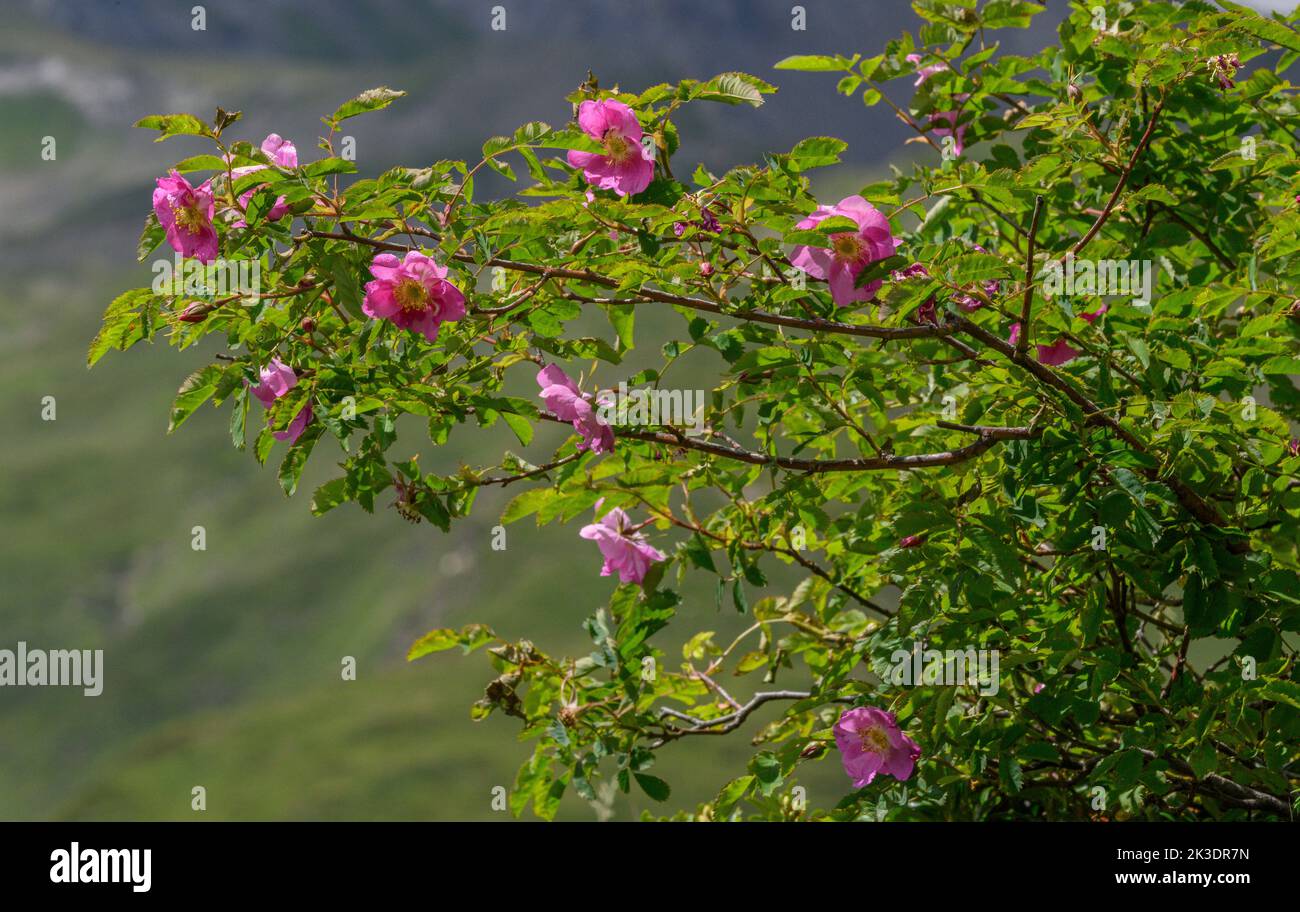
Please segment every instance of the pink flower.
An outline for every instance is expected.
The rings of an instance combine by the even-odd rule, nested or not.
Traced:
[[[251,387],[251,392],[267,409],[271,408],[277,400],[285,395],[296,386],[298,378],[292,368],[282,362],[280,358],[274,357],[268,365],[259,371],[260,383]],[[272,431],[274,439],[294,443],[314,416],[309,402],[305,403],[291,422],[283,431]]]
[[[1036,345],[1037,357],[1040,363],[1051,366],[1059,366],[1073,360],[1082,354],[1067,343],[1063,337],[1050,345]],[[1108,304],[1104,303],[1094,312],[1081,313],[1078,316],[1090,324],[1108,310]],[[1008,341],[1012,345],[1016,345],[1020,338],[1021,324],[1017,322],[1012,325]]]
[[[897,547],[902,549],[917,547],[925,543],[925,535],[907,535],[897,543]]]
[[[917,69],[917,78],[913,85],[917,87],[921,86],[928,78],[936,73],[949,69],[948,65],[942,61],[938,63]],[[923,58],[920,54],[913,53],[906,55],[906,60],[913,64],[917,64],[921,62]]]
[[[177,172],[173,170],[168,177],[157,179],[157,186],[153,193],[153,208],[160,225],[164,228],[169,244],[184,257],[194,257],[206,265],[215,260],[218,252],[218,235],[212,223],[215,205],[209,180],[196,188]]]
[[[298,158],[295,145],[290,141],[284,139],[277,134],[272,133],[265,138],[261,145],[261,151],[269,157],[279,166],[288,169],[298,168]]]
[[[1208,65],[1221,90],[1226,91],[1235,87],[1235,78],[1236,72],[1242,65],[1237,55],[1220,55],[1210,58]]]
[[[585,526],[580,532],[582,538],[596,541],[604,559],[601,575],[608,576],[617,570],[621,583],[641,583],[650,568],[651,563],[665,560],[665,555],[647,543],[640,531],[629,531],[630,519],[622,509],[616,507],[611,510],[597,523]]]
[[[932,113],[930,117],[930,122],[934,136],[941,138],[954,135],[953,154],[959,156],[964,152],[964,141],[967,125],[957,123],[961,112],[960,106],[969,96],[963,93],[952,96],[960,104],[957,110]],[[934,74],[950,69],[948,65],[942,61],[936,64],[919,68],[914,86],[919,87]],[[921,55],[913,53],[906,56],[908,62],[918,64],[923,59]]]
[[[1300,456],[1300,438],[1292,438],[1288,444],[1287,449],[1290,455],[1294,457],[1296,456]]]
[[[561,420],[571,422],[582,438],[576,448],[580,451],[590,450],[597,454],[613,452],[615,439],[613,431],[599,416],[591,395],[582,393],[572,379],[557,365],[549,365],[538,372],[536,379],[542,389],[540,395],[548,409]]]
[[[285,140],[277,134],[272,133],[268,135],[261,145],[261,151],[269,157],[279,166],[288,169],[296,168],[298,164],[296,148],[292,142]],[[231,170],[231,177],[236,178],[265,169],[266,165],[256,165],[236,167]],[[223,158],[229,164],[233,157],[230,153]]]
[[[1068,344],[1062,337],[1050,345],[1037,345],[1037,355],[1039,362],[1049,366],[1060,366],[1077,358],[1081,353]]]
[[[435,342],[441,323],[460,320],[466,313],[464,295],[446,279],[449,270],[419,251],[408,251],[401,262],[392,253],[381,253],[373,259],[370,269],[375,278],[366,284],[362,311],[372,318],[391,320],[395,325],[421,333],[430,342]]]
[[[915,277],[928,278],[930,275],[926,267],[918,262],[891,273],[891,280],[895,282],[902,282]],[[937,323],[936,298],[933,294],[916,309],[916,316],[918,321],[924,323]]]
[[[632,109],[618,100],[584,100],[579,107],[578,122],[583,131],[603,145],[606,154],[569,150],[567,158],[571,166],[582,170],[585,180],[599,189],[611,189],[621,196],[630,196],[645,190],[653,178],[654,156],[642,143],[643,131]]]
[[[311,406],[307,402],[300,410],[284,431],[273,431],[272,436],[276,439],[282,441],[288,441],[291,445],[296,442],[314,416]]]
[[[265,216],[267,221],[277,221],[291,210],[286,201],[286,197],[280,195]],[[257,187],[251,188],[238,197],[239,207],[242,212],[246,213],[249,202],[256,191],[265,185],[261,185]],[[242,228],[247,227],[245,215],[239,215],[237,219],[232,222],[232,226]]]
[[[287,394],[297,383],[297,377],[292,368],[282,362],[279,357],[274,357],[268,365],[260,370],[260,384],[251,387],[252,393],[266,408],[270,408],[277,399]]]
[[[941,139],[949,136],[953,136],[952,154],[957,157],[964,153],[964,139],[968,124],[957,124],[961,113],[960,108],[956,110],[933,113],[930,118],[933,135]],[[964,95],[957,100],[964,100]]]
[[[1035,695],[1041,693],[1045,688],[1045,683],[1040,682],[1035,685],[1033,689],[1033,692]]]
[[[890,775],[901,781],[909,779],[913,773],[916,761],[921,755],[920,747],[899,729],[893,713],[872,707],[856,707],[845,711],[832,729],[846,773],[852,780],[856,789],[870,784],[879,772]]]
[[[963,310],[970,312],[984,306],[984,301],[970,295],[961,294],[953,296],[953,301]],[[983,282],[982,287],[986,297],[995,298],[1001,291],[1001,281],[995,279]],[[988,253],[985,249],[977,243],[970,246],[979,253]]]
[[[856,288],[856,279],[869,264],[893,255],[896,245],[887,218],[862,197],[856,195],[845,198],[834,207],[820,206],[809,216],[798,223],[797,228],[808,229],[833,216],[846,217],[857,224],[858,231],[835,233],[829,236],[830,248],[796,247],[790,263],[810,276],[828,281],[835,304],[845,306],[854,301],[870,301],[884,282],[878,279]]]

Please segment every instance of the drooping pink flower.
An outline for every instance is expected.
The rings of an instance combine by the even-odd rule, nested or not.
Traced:
[[[895,282],[902,282],[915,277],[929,278],[930,274],[924,265],[917,262],[891,273],[891,280]],[[937,323],[936,297],[932,294],[916,309],[916,320],[923,323]]]
[[[673,234],[679,238],[683,236],[688,227],[694,227],[701,231],[715,234],[721,232],[721,226],[716,216],[707,205],[701,211],[701,218],[690,222],[678,221],[673,224]]]
[[[964,311],[970,312],[978,309],[984,305],[984,301],[971,295],[960,294],[953,296],[953,301]],[[997,297],[1001,291],[1001,281],[996,279],[983,281],[982,287],[986,297],[991,299]],[[972,249],[980,253],[988,253],[980,244],[971,244]]]
[[[272,133],[265,138],[261,145],[261,151],[269,157],[279,166],[288,169],[298,168],[298,156],[294,143],[284,139],[278,134]]]
[[[936,112],[931,115],[930,120],[933,135],[941,139],[950,136],[954,137],[951,153],[955,156],[961,156],[964,151],[964,141],[968,124],[958,123],[961,113],[961,108],[952,111]],[[958,96],[958,101],[964,101],[966,96]]]
[[[617,572],[622,583],[642,582],[652,563],[666,560],[665,555],[647,543],[641,532],[631,530],[632,523],[622,508],[614,507],[599,522],[585,526],[580,532],[581,537],[596,542],[604,558],[601,575],[608,576]]]
[[[280,358],[276,357],[266,366],[259,371],[260,383],[251,387],[251,392],[267,409],[271,408],[277,399],[281,398],[297,385],[298,379],[292,368],[282,362]],[[295,443],[314,416],[310,403],[305,403],[290,423],[284,430],[271,432],[274,439]]]
[[[214,262],[218,252],[218,235],[212,223],[215,207],[210,180],[195,188],[174,169],[168,177],[158,179],[152,199],[155,214],[160,224],[165,230],[168,243],[184,257],[194,257],[204,264]]]
[[[292,142],[284,139],[277,134],[271,133],[261,143],[261,151],[273,160],[277,165],[289,169],[295,168],[299,165],[296,148]],[[265,169],[266,165],[256,164],[255,165],[235,167],[230,172],[231,178],[236,178]],[[233,156],[228,153],[223,158],[228,163],[232,162]]]
[[[260,383],[251,387],[252,393],[266,408],[270,408],[277,399],[287,394],[298,383],[296,373],[277,356],[265,367],[259,371]]]
[[[590,450],[597,454],[613,452],[615,440],[613,429],[601,419],[590,394],[584,394],[570,377],[557,365],[547,365],[535,377],[541,389],[540,396],[549,410],[561,420],[571,422],[583,439],[576,445],[579,451]]]
[[[630,106],[611,99],[583,101],[579,107],[578,124],[585,133],[602,144],[606,154],[569,150],[567,156],[570,165],[583,171],[584,178],[596,188],[614,190],[619,196],[630,196],[645,190],[653,179],[654,155],[642,144],[643,130]]]
[[[287,441],[292,445],[301,435],[314,416],[310,403],[305,403],[284,431],[273,431],[272,435],[276,440]]]
[[[949,66],[944,62],[940,61],[939,63],[923,67],[917,68],[917,78],[913,85],[919,88],[928,78],[936,73],[949,69]],[[910,63],[914,64],[919,64],[923,59],[922,55],[915,53],[906,55],[905,59]]]
[[[264,218],[269,221],[277,221],[291,210],[284,196],[280,194]],[[239,207],[242,212],[246,213],[249,202],[256,191],[267,185],[260,185],[246,191],[238,197]],[[232,222],[233,227],[243,228],[247,226],[245,215],[240,214],[236,220]]]
[[[856,232],[848,231],[830,234],[830,248],[800,246],[794,250],[790,264],[813,277],[828,281],[834,302],[841,307],[856,301],[870,301],[883,283],[882,279],[873,280],[860,287],[855,286],[857,278],[868,265],[893,255],[896,244],[887,218],[862,197],[854,194],[832,207],[821,206],[795,226],[800,229],[810,229],[826,219],[835,216],[849,218],[859,227]]]
[[[925,543],[926,538],[924,535],[914,534],[901,538],[897,544],[898,549],[903,549],[917,547]]]
[[[957,124],[961,113],[961,106],[968,98],[969,94],[961,93],[953,96],[959,107],[955,110],[932,113],[929,117],[933,135],[940,138],[954,136],[953,155],[960,156],[964,151],[964,140],[967,124]],[[914,86],[918,87],[935,74],[949,69],[948,65],[942,61],[936,64],[918,68]],[[906,56],[908,62],[918,64],[923,59],[921,55],[913,53]]]
[[[852,779],[855,788],[860,788],[870,784],[880,772],[902,781],[909,779],[921,754],[920,746],[900,730],[897,724],[894,714],[874,707],[857,707],[844,711],[832,729],[846,774]]]
[[[1078,357],[1082,353],[1068,344],[1063,337],[1049,345],[1037,345],[1037,357],[1040,363],[1050,366],[1059,366],[1067,363]]]
[[[1038,360],[1045,365],[1054,366],[1059,366],[1069,362],[1083,354],[1069,345],[1062,336],[1049,346],[1040,344],[1036,346]],[[1096,310],[1077,315],[1090,324],[1108,310],[1108,304],[1104,303]],[[1011,328],[1007,344],[1016,345],[1020,339],[1021,323],[1015,322]]]
[[[1099,317],[1108,311],[1108,303],[1103,302],[1097,310],[1090,312],[1079,313],[1079,317],[1088,323],[1091,324]]]
[[[400,262],[392,253],[381,253],[373,259],[370,269],[374,279],[366,283],[362,311],[372,318],[389,320],[399,327],[419,332],[430,342],[435,341],[441,323],[461,320],[466,314],[464,294],[446,279],[449,270],[419,251],[408,251]]]

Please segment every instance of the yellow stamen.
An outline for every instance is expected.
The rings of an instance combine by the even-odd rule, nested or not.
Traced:
[[[856,235],[845,233],[832,236],[832,249],[836,256],[844,260],[855,261],[862,256],[862,243]]]
[[[174,220],[176,225],[191,235],[198,235],[206,225],[207,221],[204,215],[197,206],[178,207],[172,209]]]
[[[419,311],[426,308],[428,296],[426,288],[419,282],[413,279],[405,279],[395,287],[393,292],[395,300],[404,311]]]
[[[890,747],[887,735],[880,727],[873,727],[861,732],[861,745],[865,751],[878,754],[886,753]]]
[[[609,158],[616,163],[622,163],[632,156],[632,147],[628,140],[614,130],[606,131],[603,142]]]

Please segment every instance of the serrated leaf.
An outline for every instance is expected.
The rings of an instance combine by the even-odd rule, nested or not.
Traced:
[[[364,92],[341,105],[328,119],[332,124],[336,124],[343,120],[365,113],[385,108],[397,99],[407,95],[405,91],[394,90],[385,86],[381,86]]]

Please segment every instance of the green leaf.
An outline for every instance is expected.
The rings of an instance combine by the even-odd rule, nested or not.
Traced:
[[[738,613],[747,613],[749,606],[741,577],[733,580],[732,591],[733,604]]]
[[[524,416],[508,412],[501,412],[502,418],[514,433],[522,445],[526,446],[531,443],[534,433],[534,429],[529,419]]]
[[[722,74],[697,88],[692,97],[696,100],[704,100],[720,102],[728,104],[748,104],[754,107],[762,106],[764,94],[774,93],[776,88],[762,80],[744,73],[731,72]]]
[[[194,135],[208,137],[214,136],[210,127],[200,119],[191,114],[181,114],[153,115],[142,118],[133,125],[138,128],[159,130],[160,135],[154,142],[160,142],[177,135]]]
[[[365,113],[386,108],[395,100],[406,95],[405,91],[394,90],[385,86],[381,86],[364,92],[341,105],[327,120],[330,125],[335,126],[343,120]]]
[[[1217,767],[1217,752],[1213,744],[1208,740],[1201,743],[1188,757],[1188,762],[1198,778],[1203,778],[1210,773],[1214,772]]]
[[[316,435],[305,434],[288,449],[282,462],[278,474],[278,480],[286,496],[291,496],[295,493],[300,476],[317,439]]]
[[[501,518],[502,524],[508,524],[537,512],[540,508],[554,500],[558,493],[550,488],[538,488],[525,491],[513,498],[504,511]]]
[[[407,660],[411,661],[433,653],[448,650],[460,644],[461,640],[460,634],[455,630],[444,628],[428,632],[412,644],[408,651]]]
[[[635,305],[612,304],[605,307],[608,318],[618,338],[620,349],[625,351],[634,348]]]
[[[1296,709],[1300,710],[1300,685],[1293,682],[1280,680],[1267,682],[1260,690],[1260,694],[1266,699],[1276,702],[1287,704]]]
[[[1231,24],[1265,41],[1271,42],[1291,51],[1300,51],[1300,34],[1278,21],[1258,16],[1252,11],[1245,11]]]
[[[1013,272],[1012,268],[1003,260],[996,256],[976,252],[955,257],[945,262],[945,271],[949,282],[956,285],[965,285],[1010,277]]]
[[[791,165],[800,171],[839,163],[841,153],[849,146],[842,140],[830,137],[811,137],[798,142],[790,153]]]
[[[744,775],[728,783],[719,793],[714,801],[715,817],[727,817],[735,805],[751,787],[755,780],[754,775]]]
[[[845,58],[837,56],[809,55],[794,55],[783,59],[774,65],[775,69],[811,72],[840,72],[851,68],[852,64]]]
[[[637,783],[648,796],[658,802],[664,802],[670,797],[671,789],[667,782],[655,776],[642,773],[634,773],[633,776]]]
[[[348,484],[346,478],[336,478],[321,485],[314,492],[310,507],[313,514],[319,516],[340,505],[348,500],[347,490]]]
[[[223,369],[215,365],[209,365],[191,374],[183,382],[173,403],[168,428],[169,434],[176,430],[192,415],[194,411],[211,397],[216,390],[216,386],[223,373]]]
[[[143,337],[142,325],[148,318],[147,313],[142,313],[143,308],[153,300],[152,289],[142,288],[125,292],[112,301],[103,315],[103,325],[90,344],[87,354],[87,367],[93,366],[110,349],[125,349]]]

